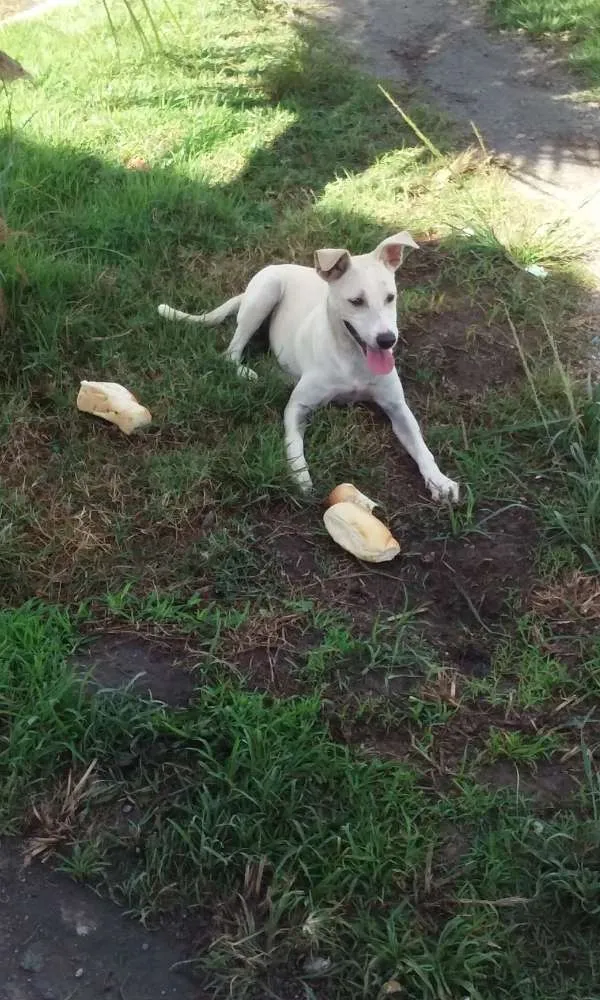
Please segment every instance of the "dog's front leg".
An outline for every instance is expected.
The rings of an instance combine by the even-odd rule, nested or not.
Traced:
[[[374,399],[389,417],[395,434],[415,462],[434,500],[449,499],[457,502],[459,495],[459,485],[444,475],[440,470],[433,455],[426,444],[417,421],[406,402],[401,382],[397,372],[393,372],[388,376],[383,377],[374,394]]]
[[[321,405],[329,401],[330,395],[322,384],[307,376],[303,376],[293,390],[284,413],[285,443],[288,462],[293,477],[303,492],[309,492],[312,488],[312,482],[305,459],[304,448],[304,435],[310,414]]]

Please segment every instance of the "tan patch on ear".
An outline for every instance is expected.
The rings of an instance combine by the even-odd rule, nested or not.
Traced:
[[[418,250],[420,248],[409,232],[403,231],[381,242],[375,251],[375,255],[379,257],[388,268],[395,270],[401,265],[403,258],[404,248],[408,246]]]
[[[315,266],[317,271],[321,277],[328,281],[334,281],[339,279],[347,270],[350,265],[350,255],[348,251],[344,249],[322,249],[315,252]]]

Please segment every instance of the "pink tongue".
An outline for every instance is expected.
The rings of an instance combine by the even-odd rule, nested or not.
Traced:
[[[391,349],[375,349],[367,347],[366,355],[366,359],[369,370],[374,374],[379,375],[389,374],[394,368],[394,357]]]

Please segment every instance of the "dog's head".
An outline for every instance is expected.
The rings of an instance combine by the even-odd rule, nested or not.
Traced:
[[[398,338],[396,307],[396,288],[394,274],[402,261],[405,246],[419,248],[408,232],[402,232],[383,241],[369,254],[353,257],[344,249],[323,249],[315,252],[315,266],[318,274],[328,283],[330,299],[347,332],[361,348],[368,368],[374,374],[387,374],[394,369],[393,351]]]

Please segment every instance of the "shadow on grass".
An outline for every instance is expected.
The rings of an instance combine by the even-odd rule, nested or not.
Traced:
[[[147,173],[128,170],[66,146],[41,147],[27,139],[27,133],[4,132],[1,148],[3,162],[2,209],[15,228],[26,231],[17,247],[4,248],[2,264],[13,317],[13,337],[4,342],[6,374],[18,384],[24,372],[30,384],[43,369],[54,371],[100,360],[93,336],[121,332],[113,327],[155,321],[153,295],[158,286],[177,293],[182,278],[182,259],[252,255],[240,277],[229,260],[218,276],[207,258],[207,274],[193,273],[194,293],[204,301],[242,280],[265,259],[288,258],[296,252],[311,263],[315,237],[334,240],[360,233],[368,241],[381,232],[365,218],[323,220],[314,205],[326,185],[337,178],[361,173],[392,149],[415,149],[416,140],[372,84],[358,79],[352,71],[334,63],[310,33],[282,63],[270,62],[252,89],[218,79],[218,103],[232,109],[254,105],[286,112],[290,124],[272,141],[261,141],[232,180],[219,184],[191,180],[175,167],[164,166]],[[225,44],[218,52],[187,57],[191,65],[227,61]],[[300,251],[294,230],[303,215],[306,240]],[[423,115],[418,120],[427,129],[437,118]],[[138,101],[135,96],[115,101],[122,107]],[[131,341],[119,344],[119,353],[127,354]],[[207,88],[201,88],[196,96],[200,102]],[[163,102],[169,97],[162,92],[155,98]],[[143,100],[152,108],[151,96]]]

